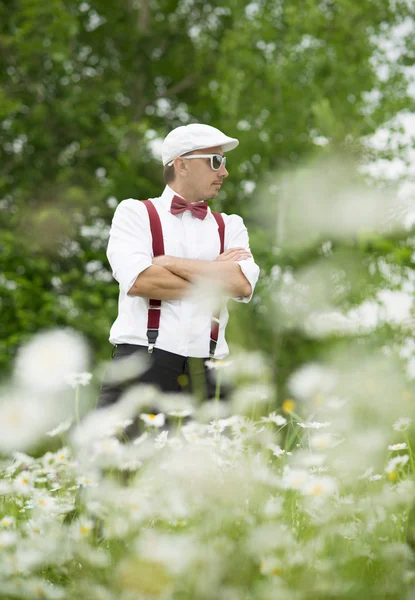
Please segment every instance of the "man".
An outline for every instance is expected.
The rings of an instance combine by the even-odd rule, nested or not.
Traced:
[[[176,128],[167,135],[162,146],[165,188],[161,196],[146,202],[130,199],[122,201],[116,209],[111,227],[107,254],[114,276],[120,287],[118,316],[111,329],[109,341],[116,346],[115,360],[137,353],[149,357],[149,367],[145,373],[122,384],[103,383],[98,404],[102,406],[116,402],[127,386],[139,381],[158,385],[164,392],[195,391],[197,380],[199,396],[211,399],[215,393],[215,383],[205,364],[207,358],[222,359],[229,353],[224,334],[229,315],[225,305],[217,315],[194,291],[201,282],[222,286],[222,294],[241,302],[250,302],[260,271],[250,252],[247,231],[240,216],[212,213],[205,202],[217,196],[228,174],[224,152],[234,149],[240,142],[209,125],[193,124]]]

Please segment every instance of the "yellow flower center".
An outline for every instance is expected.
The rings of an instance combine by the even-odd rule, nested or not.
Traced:
[[[410,391],[405,388],[402,391],[402,399],[406,401],[410,400],[411,399],[411,395]]]
[[[322,394],[319,393],[315,395],[313,401],[313,405],[316,407],[318,407],[322,406],[324,399]]]
[[[397,474],[395,470],[392,471],[388,473],[388,477],[390,481],[395,481],[397,477]]]
[[[324,487],[322,485],[318,484],[317,485],[316,484],[312,490],[312,495],[315,496],[321,495],[324,491]]]
[[[283,402],[282,407],[282,411],[287,414],[291,414],[295,410],[296,406],[296,404],[294,400],[292,399],[285,399]]]
[[[315,446],[318,448],[324,448],[328,446],[328,440],[326,439],[321,439],[315,442]]]

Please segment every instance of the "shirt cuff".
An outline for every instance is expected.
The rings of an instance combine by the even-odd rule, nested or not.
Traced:
[[[250,302],[254,292],[255,286],[258,280],[260,270],[258,266],[252,259],[244,259],[246,260],[237,261],[244,275],[250,284],[251,286],[251,294],[248,296],[244,296],[232,297],[232,299],[238,302],[246,303]]]
[[[120,286],[120,290],[122,290],[127,294],[140,274],[152,265],[151,259],[145,258],[135,260],[131,260],[129,264],[124,264],[121,269],[114,270],[113,273],[114,278],[118,281]]]

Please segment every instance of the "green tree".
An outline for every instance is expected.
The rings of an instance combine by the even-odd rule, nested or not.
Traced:
[[[378,52],[375,38],[405,19],[410,11],[405,2],[379,3],[372,0],[324,2],[313,0],[241,2],[150,0],[95,1],[65,0],[11,0],[0,4],[0,101],[1,335],[0,366],[6,371],[19,344],[39,329],[59,325],[72,325],[87,336],[98,358],[108,356],[107,333],[116,314],[117,284],[111,280],[105,256],[108,229],[116,202],[127,197],[145,198],[158,195],[162,186],[161,165],[151,150],[155,141],[179,124],[195,121],[208,122],[240,138],[241,144],[229,157],[231,175],[214,208],[242,214],[250,227],[253,249],[266,276],[280,259],[272,252],[273,238],[261,227],[255,226],[256,186],[269,171],[282,170],[319,151],[318,140],[325,136],[332,148],[347,148],[359,153],[359,138],[370,133],[408,102],[405,79],[399,64],[389,61],[387,77],[380,80],[373,57]],[[236,341],[273,351],[273,339],[267,323],[269,316],[261,298],[261,284],[257,302],[241,309],[255,326],[244,335],[234,327],[230,332]],[[366,93],[378,90],[377,104],[370,108]],[[296,347],[306,347],[299,338]],[[410,51],[402,60],[411,61]]]

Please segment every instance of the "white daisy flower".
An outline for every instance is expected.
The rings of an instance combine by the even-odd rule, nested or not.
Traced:
[[[115,438],[108,438],[95,442],[93,446],[95,456],[103,456],[112,457],[119,456],[122,452],[122,448],[121,444],[119,440]]]
[[[235,437],[247,438],[257,433],[257,431],[254,422],[247,418],[241,416],[237,416],[235,420],[231,424],[231,428]]]
[[[7,454],[17,450],[25,451],[35,446],[50,428],[54,426],[59,419],[56,415],[63,407],[53,401],[50,396],[37,392],[35,386],[29,391],[17,386],[7,391],[0,399],[0,454]]]
[[[55,464],[64,464],[66,465],[70,463],[71,457],[71,452],[69,448],[67,447],[63,447],[55,453]]]
[[[303,400],[313,398],[319,394],[325,396],[333,392],[337,382],[337,376],[334,371],[326,367],[316,363],[309,363],[297,370],[290,378],[288,384],[291,391],[294,396]]]
[[[205,363],[208,369],[223,369],[233,364],[233,361],[229,360],[228,361],[222,360],[206,360]]]
[[[397,469],[397,468],[405,466],[409,460],[409,456],[410,455],[406,454],[405,455],[397,456],[391,459],[388,463],[385,469],[386,473],[391,473]]]
[[[260,563],[260,573],[265,576],[277,577],[281,575],[282,571],[281,561],[275,557],[271,556],[262,559]]]
[[[13,546],[17,543],[17,534],[13,531],[0,531],[0,550]]]
[[[163,448],[166,445],[169,432],[167,431],[162,431],[156,438],[154,444],[155,447],[159,449]]]
[[[49,436],[54,437],[66,432],[71,426],[73,422],[73,420],[71,419],[67,419],[59,424],[58,426],[51,430],[45,433]]]
[[[281,415],[277,414],[276,412],[272,412],[272,413],[265,417],[261,417],[261,422],[271,423],[271,422],[278,426],[282,426],[286,424],[287,420]]]
[[[159,428],[164,426],[165,422],[165,415],[162,413],[155,414],[149,413],[141,413],[140,415],[140,419],[148,426],[155,427]]]
[[[90,474],[84,474],[77,477],[76,481],[78,486],[87,487],[95,487],[98,485],[99,479],[98,475],[96,473],[92,473]]]
[[[208,433],[210,433],[216,435],[220,434],[225,430],[226,424],[224,424],[223,420],[212,420],[210,424],[208,429]]]
[[[311,477],[304,486],[302,490],[304,494],[309,496],[318,497],[330,495],[334,494],[337,490],[337,483],[334,478],[327,476],[322,476],[320,477]]]
[[[367,479],[370,481],[377,481],[383,478],[384,477],[380,474],[374,474],[374,470],[373,467],[368,467],[362,475],[358,476],[358,480]]]
[[[84,539],[90,536],[94,528],[94,524],[92,520],[85,518],[81,518],[73,524],[73,534],[75,539]]]
[[[177,437],[174,437],[167,441],[169,447],[173,449],[174,450],[181,449],[184,445],[181,439]]]
[[[75,388],[79,386],[88,386],[93,376],[91,372],[84,372],[78,373],[74,372],[70,372],[65,375],[64,380],[70,387]]]
[[[48,512],[52,511],[56,509],[57,505],[56,499],[48,494],[38,493],[35,497],[33,501],[33,507],[43,511]]]
[[[31,519],[24,523],[23,527],[26,533],[31,537],[37,537],[43,535],[44,533],[46,521],[44,515],[41,516],[43,517],[35,519]]]
[[[318,429],[327,427],[331,425],[331,422],[309,422],[305,423],[298,423],[298,426],[305,429]]]
[[[0,521],[0,526],[6,529],[7,528],[11,528],[15,526],[15,519],[13,516],[5,515]]]
[[[13,486],[7,481],[3,481],[5,480],[1,481],[0,482],[0,497],[3,496],[5,496],[13,493]]]
[[[283,474],[283,482],[285,487],[291,489],[301,490],[305,485],[308,481],[309,477],[308,471],[304,469],[292,469],[288,466],[285,466]]]
[[[334,442],[333,434],[327,433],[319,433],[311,436],[310,441],[311,448],[315,450],[320,450],[332,447]]]
[[[184,409],[180,410],[175,410],[167,411],[167,415],[173,417],[180,418],[178,419],[185,418],[191,415],[193,411],[190,409]]]
[[[145,432],[142,434],[133,441],[133,445],[138,446],[145,442],[148,438],[149,436],[148,432]]]
[[[29,494],[32,490],[34,486],[34,479],[32,474],[26,471],[24,471],[15,478],[13,482],[13,486],[16,492],[20,494]]]
[[[65,378],[72,372],[83,372],[83,368],[87,365],[89,358],[89,351],[83,338],[75,331],[68,329],[56,329],[38,334],[28,343],[19,350],[15,364],[15,376],[23,385],[32,390],[58,390],[66,385]]]
[[[201,439],[201,433],[202,433],[196,426],[195,428],[195,423],[187,425],[186,425],[182,427],[181,428],[180,432],[188,443],[195,443]]]
[[[388,446],[388,450],[392,451],[407,450],[408,448],[406,441],[401,443],[398,443],[391,445]]]
[[[279,445],[275,444],[271,444],[266,447],[271,450],[274,456],[279,457],[285,454],[285,450],[280,447]]]
[[[272,496],[267,501],[265,505],[263,510],[265,515],[269,518],[273,518],[281,514],[283,511],[284,498],[281,495],[280,497]]]
[[[409,427],[412,421],[410,418],[400,418],[394,423],[393,428],[394,430],[399,432],[406,431]]]

